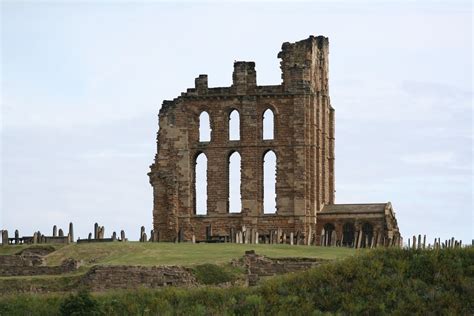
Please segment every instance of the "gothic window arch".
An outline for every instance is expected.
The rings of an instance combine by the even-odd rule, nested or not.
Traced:
[[[229,140],[240,140],[240,116],[239,112],[235,109],[234,109],[230,112],[229,117]]]
[[[277,156],[273,150],[269,150],[264,154],[263,161],[263,214],[275,214],[277,211],[276,199],[277,201],[276,184],[277,160]]]
[[[195,163],[195,181],[194,185],[195,201],[195,211],[194,209],[196,215],[207,215],[207,190],[208,186],[207,179],[207,156],[202,152],[196,156]]]
[[[210,117],[207,111],[202,111],[199,117],[199,141],[202,142],[207,142],[211,141],[211,132]]]
[[[228,213],[240,213],[242,208],[241,199],[241,156],[236,150],[229,155],[228,166],[228,182],[229,186],[228,207]]]
[[[275,126],[274,122],[275,118],[274,111],[269,108],[264,111],[262,119],[263,121],[263,125],[262,123],[263,129],[262,133],[263,137],[263,140],[273,140],[274,138]]]

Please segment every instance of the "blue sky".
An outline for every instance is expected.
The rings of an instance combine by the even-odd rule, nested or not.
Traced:
[[[124,228],[130,239],[138,239],[140,225],[150,230],[152,221],[152,191],[146,175],[156,150],[157,116],[162,100],[174,98],[194,84],[194,78],[203,73],[208,74],[210,86],[230,86],[234,60],[255,60],[258,85],[280,84],[279,60],[276,56],[283,42],[301,40],[312,34],[328,36],[330,41],[330,91],[332,104],[336,111],[336,203],[392,201],[404,237],[426,232],[429,239],[455,237],[467,241],[473,239],[472,166],[472,9],[470,1],[420,2],[412,1],[366,2],[354,1],[229,3],[213,2],[190,3],[113,1],[32,2],[1,1],[1,148],[0,227],[28,235],[37,230],[50,234],[53,223],[65,229],[70,220],[75,223],[76,236],[86,237],[96,221],[105,226],[107,236]]]

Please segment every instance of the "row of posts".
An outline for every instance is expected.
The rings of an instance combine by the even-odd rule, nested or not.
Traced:
[[[2,245],[15,244],[31,243],[35,244],[53,242],[65,243],[69,243],[74,241],[74,232],[73,225],[72,221],[69,225],[69,231],[66,236],[61,228],[58,229],[56,225],[53,226],[52,236],[48,236],[43,234],[39,231],[34,232],[32,236],[24,236],[20,237],[19,231],[17,228],[14,232],[14,238],[9,238],[8,230],[1,230],[2,241]]]
[[[439,249],[454,248],[458,248],[462,247],[462,240],[457,240],[453,237],[442,242],[440,238],[435,238],[433,244],[427,243],[426,235],[423,235],[419,234],[417,239],[416,235],[413,235],[412,239],[408,238],[408,249]],[[474,239],[471,244],[474,246]]]

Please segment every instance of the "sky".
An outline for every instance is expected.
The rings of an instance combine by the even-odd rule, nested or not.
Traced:
[[[330,42],[330,100],[336,112],[336,203],[391,202],[396,212],[398,223],[405,240],[414,234],[426,234],[430,243],[436,237],[443,239],[455,237],[469,243],[474,238],[473,207],[473,164],[472,5],[470,1],[390,1],[246,2],[58,1],[5,1],[1,2],[0,229],[19,230],[21,235],[29,235],[38,230],[49,235],[54,224],[66,230],[69,222],[74,222],[76,237],[86,238],[96,222],[105,226],[105,236],[124,229],[129,239],[137,241],[142,224],[148,232],[152,227],[152,190],[147,175],[156,151],[157,115],[163,100],[171,100],[193,85],[198,74],[208,74],[210,87],[231,85],[234,60],[256,61],[257,85],[280,84],[281,77],[277,55],[283,42],[294,42],[315,34],[327,36]]]

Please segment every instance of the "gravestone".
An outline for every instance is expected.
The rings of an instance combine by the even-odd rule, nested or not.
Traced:
[[[73,224],[71,221],[69,224],[69,231],[68,236],[69,234],[69,240],[70,242],[74,242],[74,235]]]

